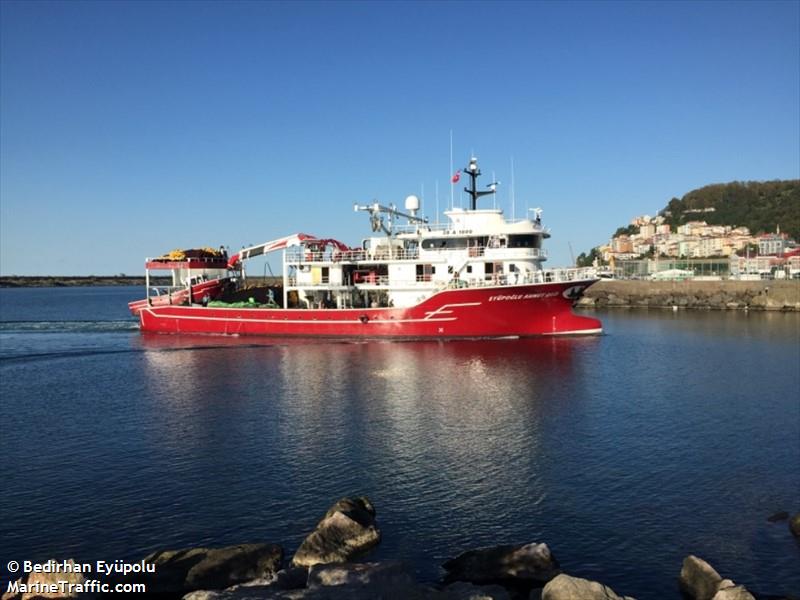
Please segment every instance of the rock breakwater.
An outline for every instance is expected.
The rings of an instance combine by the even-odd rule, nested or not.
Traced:
[[[731,280],[711,281],[673,281],[603,280],[590,287],[576,305],[580,308],[652,308],[720,310],[800,311],[800,280],[735,281]]]
[[[72,559],[50,562],[64,567],[45,573],[35,572],[9,584],[1,600],[32,600],[40,598],[120,598],[120,592],[137,592],[130,597],[197,600],[636,600],[620,594],[604,584],[564,573],[546,544],[536,542],[469,549],[442,564],[444,575],[438,583],[418,582],[410,566],[399,560],[353,563],[351,559],[366,552],[380,541],[375,508],[367,496],[342,498],[332,506],[302,544],[290,564],[284,564],[284,548],[274,543],[243,544],[221,548],[195,548],[155,551],[141,560],[142,569],[90,582]],[[756,596],[744,587],[722,577],[710,564],[691,554],[684,559],[674,590],[653,590],[653,597],[674,594],[678,586],[687,600],[796,600],[789,596]],[[62,571],[75,572],[67,577]]]

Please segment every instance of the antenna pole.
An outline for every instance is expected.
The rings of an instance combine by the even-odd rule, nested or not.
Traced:
[[[511,190],[512,212],[512,221],[515,220],[515,187],[514,164],[514,160],[512,155],[511,160]]]
[[[452,211],[454,204],[454,184],[452,180],[454,171],[453,170],[453,132],[451,128],[450,133],[450,170],[449,175],[451,183],[450,194],[450,208]]]
[[[435,182],[435,196],[436,218],[436,225],[440,224],[439,223],[439,193],[438,178]]]

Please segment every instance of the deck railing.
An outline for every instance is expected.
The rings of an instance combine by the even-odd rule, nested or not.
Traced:
[[[445,233],[458,227],[450,222],[445,223],[427,223],[423,225],[395,225],[394,229],[394,233],[398,234],[407,233],[417,233],[418,231],[429,232],[440,232]],[[505,224],[515,224],[525,222],[534,223],[534,232],[550,233],[550,229],[534,222],[526,218],[515,218],[513,219],[504,219]]]
[[[293,248],[286,251],[286,262],[290,264],[323,263],[355,262],[369,260],[381,261],[386,260],[420,260],[419,248],[412,249],[380,247],[371,251],[360,249],[344,251],[334,250],[312,251]],[[424,248],[425,253],[464,252],[471,258],[478,258],[486,256],[488,251],[490,259],[522,259],[527,258],[544,259],[548,256],[545,249],[538,248],[495,246],[470,246],[461,248],[444,247],[440,248]]]
[[[153,297],[164,296],[172,294],[178,292],[186,291],[188,287],[184,286],[166,286],[161,285],[157,286],[150,286],[148,289],[148,296]]]
[[[484,277],[456,278],[447,281],[433,279],[431,275],[419,275],[413,280],[394,280],[390,282],[389,276],[370,274],[355,282],[345,282],[341,285],[348,286],[355,285],[361,288],[371,289],[376,288],[412,288],[417,287],[425,289],[466,288],[536,284],[559,283],[596,279],[591,268],[566,268],[562,269],[551,269],[522,273],[518,272],[505,274],[485,275]],[[316,282],[304,282],[299,284],[295,275],[287,278],[288,287],[300,287],[305,288],[328,287],[328,280]]]

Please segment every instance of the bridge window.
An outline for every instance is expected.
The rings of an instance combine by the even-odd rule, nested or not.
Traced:
[[[461,237],[460,238],[454,237],[452,238],[430,238],[422,240],[422,248],[426,250],[453,249],[465,249],[467,246],[467,238]]]
[[[521,234],[519,235],[509,235],[508,247],[513,248],[541,248],[541,236],[534,234]]]
[[[430,281],[432,273],[434,273],[434,269],[432,265],[428,264],[416,264],[416,281]]]

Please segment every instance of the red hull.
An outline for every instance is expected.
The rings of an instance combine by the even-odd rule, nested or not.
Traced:
[[[224,287],[225,280],[212,280],[196,284],[192,288],[192,295],[196,302],[208,295],[209,300],[214,300],[220,295]],[[149,302],[153,306],[160,306],[179,305],[188,303],[188,292],[185,288],[174,293],[151,297]],[[139,315],[140,311],[149,305],[147,299],[142,299],[128,304],[131,314],[135,316]]]
[[[405,308],[325,309],[269,309],[211,308],[195,306],[178,306],[146,307],[139,312],[142,331],[169,333],[204,333],[233,335],[310,336],[357,338],[425,338],[498,337],[601,333],[602,326],[599,320],[572,314],[574,300],[595,280],[571,282],[442,290],[416,306]]]

